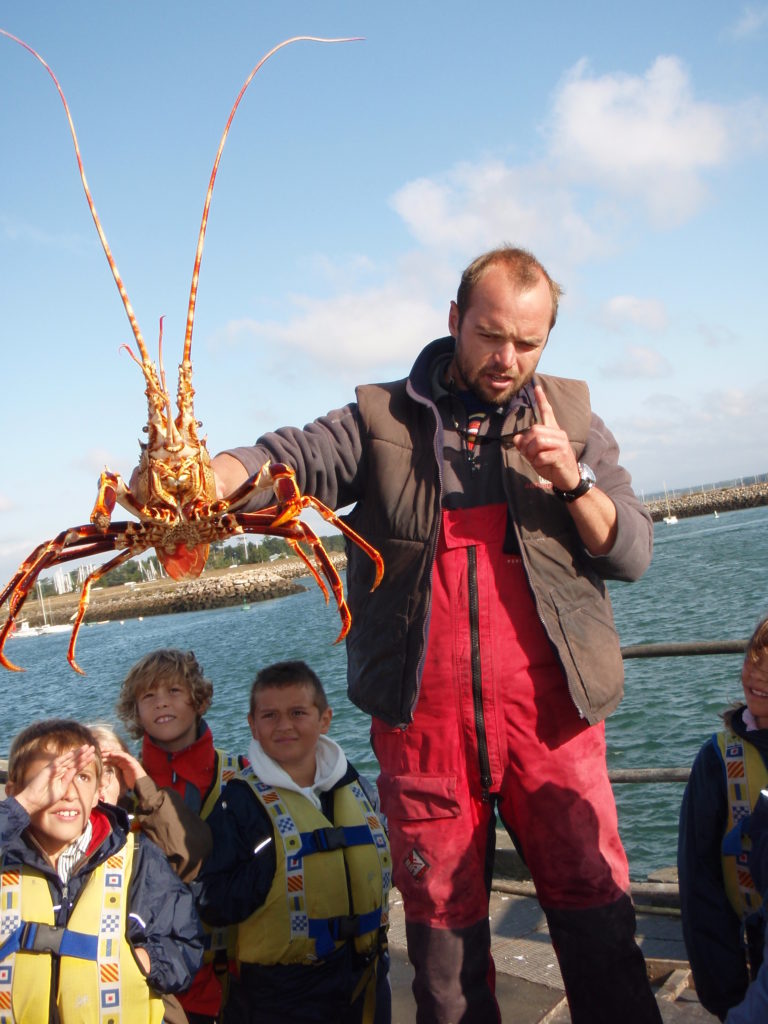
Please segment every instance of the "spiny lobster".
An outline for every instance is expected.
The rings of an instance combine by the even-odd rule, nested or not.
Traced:
[[[91,587],[96,581],[139,553],[154,548],[161,564],[174,580],[198,578],[206,563],[211,543],[244,533],[282,536],[297,555],[303,559],[328,602],[327,582],[335,597],[342,623],[337,642],[346,635],[352,622],[340,578],[319,537],[299,518],[303,509],[312,508],[368,554],[374,564],[373,590],[382,578],[384,566],[379,553],[320,501],[299,491],[293,470],[282,463],[268,463],[226,497],[218,498],[205,439],[198,437],[193,401],[191,343],[199,272],[211,198],[224,144],[241,99],[260,67],[281,48],[298,41],[337,43],[356,40],[297,36],[277,44],[259,61],[245,81],[230,112],[215,159],[207,190],[194,264],[177,393],[178,414],[174,417],[162,362],[162,319],[160,325],[158,364],[152,362],[92,200],[69,107],[55,74],[37,50],[2,28],[0,33],[29,51],[48,72],[64,105],[84,191],[97,231],[133,331],[139,356],[123,345],[144,373],[149,410],[146,434],[133,491],[118,474],[105,468],[100,477],[96,501],[88,524],[69,528],[34,549],[0,594],[0,606],[8,601],[8,614],[0,633],[0,663],[8,670],[23,671],[4,655],[5,642],[15,626],[20,610],[42,571],[61,563],[120,549],[117,555],[91,572],[83,583],[66,658],[74,671],[85,674],[75,660],[76,639],[88,606]],[[275,503],[257,512],[242,511],[256,491],[274,491]],[[111,521],[117,503],[137,517],[138,521]],[[309,546],[315,563],[301,550],[301,541]]]

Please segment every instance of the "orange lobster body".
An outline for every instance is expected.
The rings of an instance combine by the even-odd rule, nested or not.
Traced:
[[[347,634],[351,621],[340,577],[318,537],[300,517],[302,510],[311,507],[370,555],[373,567],[371,590],[377,586],[384,571],[381,555],[316,498],[300,494],[293,470],[286,465],[269,463],[230,494],[218,499],[206,441],[199,437],[193,404],[191,342],[199,271],[212,192],[224,144],[237,107],[255,74],[278,49],[296,41],[343,42],[352,40],[297,37],[278,44],[251,71],[235,101],[221,139],[208,186],[193,271],[182,360],[180,364],[174,416],[162,361],[162,320],[160,330],[158,365],[151,360],[97,214],[83,170],[78,142],[67,102],[54,73],[34,48],[1,28],[0,33],[26,49],[44,66],[56,86],[67,115],[82,182],[91,213],[133,331],[139,355],[124,346],[141,369],[145,379],[148,404],[147,439],[130,487],[118,473],[103,470],[89,523],[64,530],[54,538],[37,546],[0,593],[0,606],[8,601],[8,614],[0,632],[0,664],[10,670],[19,670],[4,654],[5,641],[15,628],[20,610],[42,571],[64,562],[112,551],[119,553],[91,573],[84,582],[66,656],[73,669],[82,673],[74,658],[78,632],[88,606],[91,587],[100,578],[135,555],[153,548],[167,573],[176,581],[197,577],[204,571],[211,543],[245,533],[281,536],[304,561],[328,601],[328,586],[333,592],[342,623],[338,641]],[[258,512],[242,511],[254,496],[254,492],[273,491],[274,503]],[[136,517],[136,521],[114,522],[112,516],[117,504]],[[307,557],[300,543],[308,544],[312,557]]]

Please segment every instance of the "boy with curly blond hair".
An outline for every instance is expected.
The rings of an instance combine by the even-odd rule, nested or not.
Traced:
[[[140,761],[150,780],[159,788],[158,799],[165,793],[177,793],[186,807],[204,820],[213,808],[224,785],[245,762],[215,747],[211,731],[203,716],[212,702],[213,686],[192,652],[171,648],[161,648],[146,655],[133,665],[123,681],[117,705],[117,712],[128,734],[141,741]],[[227,977],[234,955],[232,930],[220,930],[210,932],[204,963],[189,989],[180,999],[191,1024],[213,1024],[219,1017]],[[195,843],[199,837],[186,827],[184,836],[155,839],[164,847],[179,848],[184,842]],[[152,804],[140,787],[147,780],[138,780],[136,787],[140,802],[136,818],[143,826],[143,805]],[[209,833],[205,827],[203,838],[209,843]]]

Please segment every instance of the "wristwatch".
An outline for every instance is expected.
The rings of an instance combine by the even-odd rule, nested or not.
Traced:
[[[596,482],[596,478],[592,469],[586,464],[579,462],[578,467],[580,474],[580,480],[576,487],[571,490],[565,491],[553,486],[553,492],[562,500],[567,503],[572,502],[582,496],[595,486]]]

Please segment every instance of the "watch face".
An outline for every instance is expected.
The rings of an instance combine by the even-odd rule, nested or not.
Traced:
[[[582,481],[588,481],[592,484],[596,484],[596,477],[592,469],[587,465],[582,463],[578,463]]]

